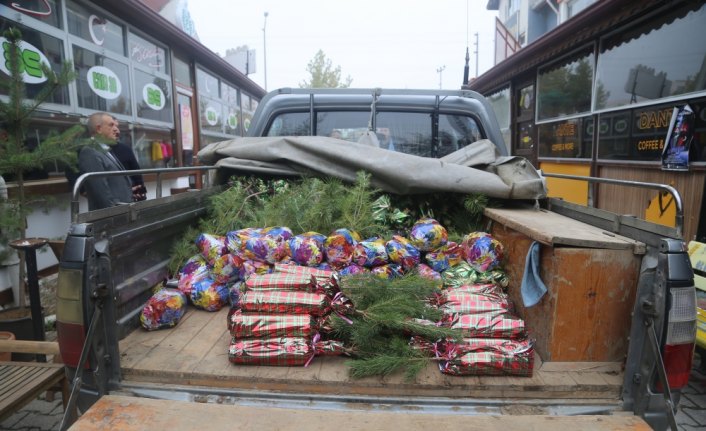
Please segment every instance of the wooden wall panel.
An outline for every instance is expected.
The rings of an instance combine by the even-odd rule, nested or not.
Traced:
[[[599,166],[599,177],[615,179],[666,184],[675,188],[681,195],[684,208],[684,237],[686,241],[694,239],[698,225],[706,178],[706,171],[677,172],[673,171],[663,171],[657,168],[614,166]],[[643,219],[646,210],[651,200],[657,196],[658,191],[629,187],[606,185],[598,185],[597,207],[603,209],[620,214],[631,214]]]

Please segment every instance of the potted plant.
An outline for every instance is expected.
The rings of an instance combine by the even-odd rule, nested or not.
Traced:
[[[25,239],[27,231],[27,216],[32,210],[32,206],[43,199],[26,194],[24,173],[34,169],[41,169],[46,163],[59,161],[71,166],[76,164],[77,150],[83,143],[79,137],[84,131],[83,126],[77,125],[61,133],[52,134],[39,142],[33,150],[25,145],[30,122],[34,114],[40,107],[55,91],[71,82],[76,76],[70,61],[63,63],[60,73],[55,73],[47,63],[39,63],[44,80],[39,84],[31,85],[43,85],[33,99],[27,99],[25,82],[27,71],[31,69],[36,77],[38,73],[36,60],[39,55],[32,56],[23,42],[21,32],[15,28],[9,28],[2,35],[0,41],[5,67],[9,72],[9,78],[0,79],[0,85],[7,99],[0,101],[0,176],[13,175],[15,192],[6,197],[0,196],[0,263],[12,257],[16,251],[6,246],[10,240]],[[25,280],[25,270],[24,254],[19,253],[19,263],[18,296],[15,300],[19,307],[0,311],[0,329],[10,330],[1,326],[3,321],[25,320],[29,314],[24,286]],[[15,334],[19,340],[23,335]]]

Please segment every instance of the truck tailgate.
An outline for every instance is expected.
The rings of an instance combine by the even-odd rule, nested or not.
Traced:
[[[294,409],[210,404],[109,395],[102,397],[69,429],[73,431],[103,430],[141,430],[166,429],[174,431],[200,429],[206,427],[210,429],[277,430],[299,430],[304,429],[327,430],[426,430],[430,429],[461,430],[486,430],[490,429],[521,430],[563,431],[570,428],[574,431],[593,430],[651,430],[649,426],[639,417],[622,415],[612,416],[538,416],[534,415],[518,416],[507,415],[497,416],[433,415],[408,412],[354,411],[327,411],[308,409]]]

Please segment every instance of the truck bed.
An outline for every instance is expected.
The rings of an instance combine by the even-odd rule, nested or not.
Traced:
[[[577,403],[618,405],[623,381],[622,364],[615,362],[542,362],[540,357],[536,355],[534,377],[474,376],[463,377],[443,375],[432,362],[413,382],[406,382],[402,375],[356,379],[349,377],[344,357],[317,357],[306,367],[279,367],[234,365],[228,361],[228,348],[230,337],[226,326],[227,310],[208,312],[190,308],[177,326],[172,329],[148,332],[138,328],[120,342],[120,357],[123,382],[208,387],[212,388],[303,393],[307,394],[391,397],[431,397],[489,399],[534,399],[573,400]]]

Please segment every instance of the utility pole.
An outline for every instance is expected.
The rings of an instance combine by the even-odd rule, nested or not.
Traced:
[[[445,70],[446,66],[444,65],[436,69],[436,72],[439,73],[439,89],[442,89],[442,72]]]
[[[478,66],[478,40],[478,32],[476,32],[475,34],[474,32],[475,38],[475,43],[474,41],[475,49],[474,53],[475,55],[475,76],[477,79],[479,73]]]
[[[267,89],[267,64],[266,41],[266,25],[267,21],[268,13],[266,10],[264,13],[264,22],[262,32],[263,30],[263,46],[264,68],[264,87],[266,91]]]

